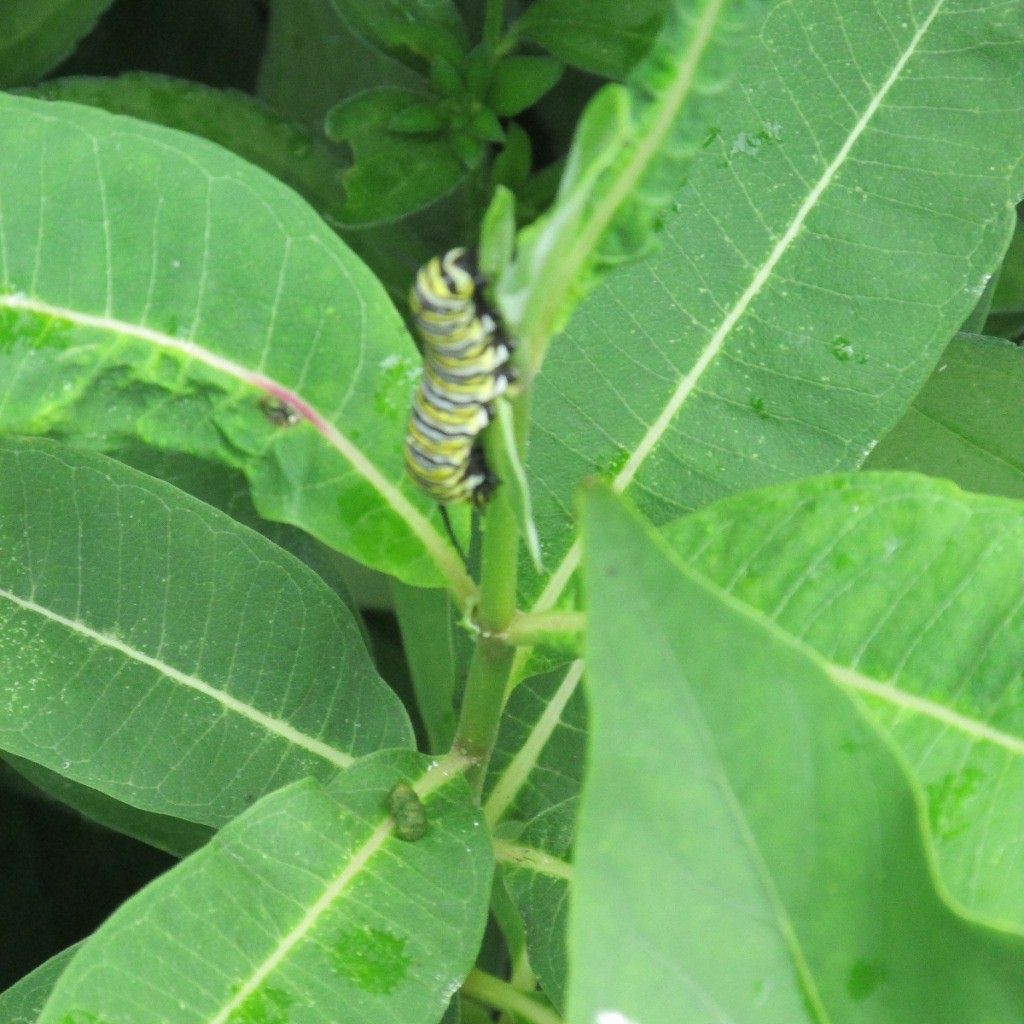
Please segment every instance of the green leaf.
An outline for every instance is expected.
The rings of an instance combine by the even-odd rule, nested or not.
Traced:
[[[986,283],[980,287],[980,291],[976,305],[959,329],[961,333],[976,335],[984,332],[985,325],[990,315],[998,275],[990,275]],[[977,290],[980,286],[975,286]]]
[[[504,142],[505,136],[504,130],[493,112],[486,109],[481,109],[474,114],[470,120],[468,127],[473,136],[484,141],[499,143]]]
[[[487,104],[493,112],[502,117],[514,116],[531,107],[557,83],[563,71],[563,64],[550,58],[531,56],[510,56],[501,61],[495,70],[487,96]]]
[[[238,522],[263,535],[304,563],[318,575],[354,613],[359,605],[349,587],[350,573],[353,568],[371,572],[347,560],[297,528],[263,519],[252,504],[249,489],[243,476],[220,465],[182,454],[135,445],[122,449],[115,449],[108,453],[122,463],[164,481],[223,512]]]
[[[576,662],[571,668],[525,679],[514,691],[504,713],[485,789],[484,815],[496,831],[495,852],[508,893],[523,920],[531,966],[536,971],[544,992],[556,1006],[563,1006],[567,971],[565,944],[567,906],[570,896],[574,818],[584,772],[587,717],[581,686],[582,662]]]
[[[83,103],[188,132],[216,142],[278,178],[302,195],[372,269],[402,309],[416,268],[433,255],[436,247],[459,241],[457,212],[462,201],[458,191],[411,217],[378,225],[344,223],[344,188],[342,160],[317,132],[279,115],[262,102],[237,92],[211,89],[198,84],[147,74],[129,74],[116,79],[78,78],[46,82],[32,93],[43,98]]]
[[[486,151],[486,144],[479,139],[467,132],[456,132],[450,138],[451,150],[457,157],[466,171],[472,171],[481,161]]]
[[[473,48],[469,53],[465,61],[465,78],[466,90],[471,97],[478,100],[483,100],[494,71],[495,58],[494,49],[484,40]]]
[[[1018,216],[1016,227],[1011,244],[1004,258],[993,300],[992,312],[997,313],[1024,312],[1024,221]]]
[[[541,574],[544,570],[538,530],[533,515],[532,500],[524,469],[519,455],[512,409],[508,401],[500,397],[495,404],[495,428],[488,436],[488,457],[496,472],[498,478],[507,489],[519,534],[536,573]]]
[[[346,142],[353,150],[355,164],[344,173],[345,201],[342,221],[355,224],[395,219],[421,209],[453,191],[465,175],[464,168],[451,151],[446,139],[438,136],[414,136],[392,133],[392,121],[408,110],[421,108],[425,102],[424,94],[384,87],[357,94],[330,110],[325,125],[328,136],[334,140]]]
[[[16,984],[0,994],[0,1024],[36,1024],[38,1017],[56,982],[81,946],[73,946],[52,957]]]
[[[521,234],[517,259],[497,285],[496,293],[504,314],[526,351],[522,358],[531,376],[539,369],[552,334],[562,329],[575,306],[609,268],[638,255],[651,239],[664,208],[678,190],[693,157],[699,150],[717,103],[708,96],[722,91],[746,34],[764,9],[761,0],[676,0],[649,56],[635,69],[626,86],[608,85],[589,103],[579,125],[553,207]]]
[[[892,733],[927,800],[929,821],[942,879],[955,898],[972,913],[1024,931],[1024,852],[1020,840],[1020,809],[1024,802],[1024,716],[1020,668],[1024,654],[1024,623],[1020,615],[1020,565],[1024,557],[1024,506],[1012,501],[964,494],[945,482],[892,474],[868,474],[808,481],[731,499],[668,527],[665,538],[693,568],[775,621],[779,629],[819,654],[832,678],[865,701],[873,716]]]
[[[219,144],[274,175],[304,197],[372,269],[402,309],[406,302],[409,284],[416,268],[432,256],[438,243],[457,242],[458,217],[444,207],[460,208],[459,190],[419,212],[419,216],[379,225],[347,222],[342,161],[317,134],[278,115],[261,102],[237,92],[211,89],[194,83],[145,74],[129,74],[117,79],[65,79],[43,84],[32,93],[43,98],[83,103],[196,134]]]
[[[90,443],[121,447],[132,438],[226,463],[247,474],[260,515],[300,526],[332,547],[411,582],[438,585],[442,574],[472,590],[457,555],[429,518],[431,506],[407,481],[401,455],[409,398],[419,363],[413,343],[374,277],[293,192],[235,156],[198,138],[87,108],[0,96],[0,198],[4,262],[0,267],[0,430],[90,437]],[[263,412],[266,401],[285,402],[300,422],[285,427]]]
[[[1019,694],[1024,635],[1019,610],[1019,566],[1024,556],[1024,507],[1012,502],[962,494],[948,484],[914,476],[859,474],[801,482],[733,498],[665,527],[666,540],[693,568],[746,604],[771,617],[779,629],[824,663],[834,680],[868,702],[871,713],[891,730],[927,799],[929,821],[943,883],[970,913],[1024,930],[1024,854],[1019,841],[1019,810],[1024,798],[1024,719]],[[493,761],[485,808],[488,820],[515,844],[530,844],[521,832],[578,793],[584,760],[586,718],[581,689],[582,662],[568,670],[525,681],[512,695]],[[523,882],[512,892],[524,917],[540,920],[551,897]],[[520,871],[528,872],[534,859],[564,858],[561,846],[533,846]],[[563,980],[551,966],[544,985],[555,992]],[[546,931],[529,943],[551,943]]]
[[[10,484],[0,491],[0,548],[8,553],[0,569],[1,643],[5,653],[0,665],[0,747],[139,809],[219,827],[262,794],[306,774],[329,779],[363,752],[411,743],[410,725],[399,702],[377,675],[350,614],[318,577],[291,556],[222,514],[171,487],[99,455],[77,452],[44,440],[0,439],[0,476]]]
[[[561,669],[527,679],[518,685],[509,700],[491,761],[484,807],[486,819],[494,827],[504,820],[527,823],[555,806],[578,796],[583,779],[585,747],[586,711],[582,690],[579,685],[583,664],[577,661],[568,671]]]
[[[1024,390],[1024,350],[1001,339],[961,335],[950,344],[932,375],[905,415],[872,452],[863,465],[867,469],[911,470],[949,479],[967,490],[1024,499],[1024,407],[1020,401]]]
[[[102,12],[111,4],[113,0],[6,0],[0,7],[0,88],[31,83],[59,64],[74,48],[78,41],[92,29]]]
[[[586,581],[590,620],[587,649],[592,725],[588,775],[581,810],[569,939],[574,967],[568,996],[570,1024],[631,1020],[652,1024],[733,1020],[819,1024],[825,1020],[901,1024],[1009,1024],[1018,1020],[1024,992],[1024,943],[957,917],[936,893],[919,829],[919,799],[894,752],[814,659],[775,626],[685,568],[608,490],[594,489],[585,502]],[[641,954],[623,960],[624,941]]]
[[[491,850],[456,760],[433,762],[411,752],[382,752],[360,761],[327,790],[310,780],[271,795],[222,830],[210,843],[124,905],[84,946],[62,976],[38,1024],[65,1024],[70,1020],[128,1024],[275,1021],[310,1024],[343,1018],[353,1024],[390,1019],[407,1024],[435,1024],[472,964],[482,936],[491,881]],[[429,818],[427,835],[415,842],[398,840],[385,806],[388,793],[400,779],[415,786]]]
[[[499,187],[503,186],[514,191],[521,189],[529,176],[532,164],[532,145],[529,134],[516,123],[512,122],[507,127],[505,145],[495,158],[492,165],[492,181]],[[511,242],[510,254],[514,246],[514,237]]]
[[[387,86],[422,90],[426,83],[423,76],[366,38],[361,37],[341,17],[332,0],[272,0],[266,45],[258,83],[258,95],[280,111],[320,131],[326,113],[344,98],[374,87]]]
[[[388,125],[388,131],[411,134],[436,133],[447,123],[443,111],[436,101],[426,101],[421,103],[415,103],[397,112],[392,118]]]
[[[440,54],[449,61],[458,62],[466,52],[466,29],[452,0],[330,0],[341,18],[357,36],[420,70],[433,57]]]
[[[535,382],[529,468],[545,559],[554,572],[538,596],[527,586],[523,603],[541,612],[573,599],[571,583],[579,555],[570,496],[572,482],[595,474],[631,493],[650,518],[662,523],[734,492],[815,473],[856,467],[907,408],[1004,253],[1012,218],[1011,202],[1020,191],[1024,136],[1003,112],[1017,107],[1024,68],[1024,34],[1017,16],[1001,1],[950,0],[932,15],[932,2],[913,2],[913,16],[882,23],[874,0],[805,0],[774,8],[715,124],[720,130],[693,165],[690,184],[679,193],[661,254],[615,273],[581,306]],[[792,55],[848,53],[841,70]],[[733,149],[738,138],[766,133],[755,155]]]
[[[563,1008],[565,1001],[565,985],[568,973],[565,941],[574,870],[571,863],[578,808],[578,799],[572,796],[535,816],[511,841],[495,840],[495,854],[502,866],[502,873],[509,895],[522,916],[531,968],[536,972],[544,992],[556,1007]]]
[[[482,274],[487,278],[493,280],[500,274],[511,259],[514,250],[515,238],[515,198],[511,191],[502,185],[497,185],[481,223],[478,262]]]
[[[343,196],[342,173],[335,156],[323,141],[306,128],[279,115],[263,103],[238,91],[215,89],[196,83],[153,74],[132,73],[116,78],[66,78],[49,81],[31,90],[30,94],[42,99],[79,103],[194,134],[221,145],[278,178],[303,196],[329,223],[335,224],[342,218]]]
[[[455,697],[457,670],[452,631],[453,608],[445,591],[408,587],[395,580],[392,587],[394,606],[416,699],[416,703],[432,752],[439,753],[449,749],[455,733]]]
[[[627,5],[618,0],[589,0],[585,5],[573,0],[534,0],[517,24],[523,36],[542,45],[562,61],[581,69],[611,78],[623,79],[651,46],[672,0],[631,0]]]
[[[436,91],[442,96],[450,98],[462,97],[465,93],[467,86],[458,69],[452,61],[442,56],[435,59],[431,64],[430,73],[431,82]]]

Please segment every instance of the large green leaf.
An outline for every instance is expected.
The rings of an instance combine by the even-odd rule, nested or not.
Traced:
[[[684,567],[644,525],[604,489],[592,492],[585,505],[588,687],[592,714],[590,767],[582,801],[570,930],[569,1024],[756,1021],[760,1024],[909,1024],[1008,1024],[1019,1021],[1024,992],[1024,942],[967,922],[953,913],[935,891],[919,827],[920,803],[893,751],[821,667],[782,630]]]
[[[932,835],[943,880],[956,898],[973,912],[1024,931],[1024,839],[1020,814],[1024,803],[1024,623],[1020,566],[1024,560],[1024,506],[1009,500],[967,495],[947,483],[913,476],[867,474],[805,482],[730,499],[668,528],[666,538],[681,557],[736,598],[770,616],[785,633],[820,654],[834,680],[860,696],[898,743],[927,799]]]
[[[0,6],[0,87],[30,83],[49,71],[71,52],[77,42],[92,29],[99,16],[114,0],[5,0]]]
[[[376,675],[351,614],[315,574],[284,551],[220,513],[171,487],[98,455],[72,451],[47,440],[0,439],[0,551],[0,647],[0,747],[137,808],[218,826],[270,789],[309,774],[329,779],[361,753],[411,743],[409,723],[399,701]]]
[[[320,133],[274,111],[262,101],[234,90],[219,90],[195,83],[151,74],[130,74],[115,78],[66,78],[44,83],[32,92],[41,98],[82,103],[189,132],[219,144],[274,175],[302,195],[371,268],[403,310],[414,271],[440,247],[457,241],[451,212],[462,200],[459,192],[422,211],[417,216],[381,225],[353,222],[345,208],[344,168],[341,155],[333,150]]]
[[[870,0],[805,0],[775,5],[729,96],[723,98],[707,142],[668,220],[661,254],[615,274],[584,303],[552,350],[535,387],[529,465],[546,559],[554,571],[537,606],[546,609],[564,598],[578,560],[571,498],[574,482],[597,473],[632,494],[651,519],[661,523],[733,492],[831,469],[855,467],[902,413],[978,297],[1005,248],[1013,217],[1010,203],[1021,191],[1022,124],[1005,113],[1019,108],[1024,62],[1024,31],[1019,4],[996,0],[910,0],[897,8]]]
[[[931,835],[943,883],[962,906],[1011,928],[1024,931],[1024,848],[1019,825],[1024,796],[1024,716],[1020,672],[1024,643],[1019,566],[1024,559],[1024,506],[1002,499],[966,495],[944,482],[897,474],[859,474],[805,481],[733,498],[667,526],[664,535],[677,553],[704,576],[765,615],[823,665],[836,682],[865,700],[869,711],[890,730],[926,797]],[[509,888],[528,924],[528,943],[539,950],[538,971],[548,991],[557,992],[564,983],[564,966],[541,915],[554,887],[566,887],[564,834],[549,827],[579,790],[585,747],[585,715],[579,661],[568,671],[525,681],[512,696],[499,740],[485,804],[487,817],[513,844],[500,855],[509,868]]]
[[[912,470],[950,479],[969,490],[1024,499],[1024,361],[1024,350],[1003,340],[961,335],[950,344],[937,367],[903,418],[872,452],[863,465],[868,469]]]
[[[457,554],[426,514],[431,505],[405,480],[401,443],[419,357],[396,312],[371,273],[294,193],[249,164],[201,139],[93,109],[0,96],[0,430],[91,436],[96,443],[118,444],[129,438],[226,462],[247,473],[260,514],[301,526],[335,548],[417,584],[447,581],[465,597],[472,588]],[[283,426],[265,413],[266,401],[287,403],[298,422]]]
[[[225,513],[238,522],[258,532],[302,561],[322,578],[349,608],[356,612],[357,604],[348,586],[346,572],[356,568],[369,574],[369,570],[349,561],[304,532],[294,527],[264,519],[255,510],[244,476],[223,466],[176,452],[133,445],[127,448],[114,449],[109,454],[126,465],[162,480]]]
[[[56,982],[76,952],[79,947],[72,947],[51,958],[16,984],[0,994],[0,1024],[36,1024],[37,1019]]]
[[[280,179],[305,198],[329,224],[337,225],[343,204],[342,171],[337,158],[322,139],[308,129],[282,116],[255,98],[234,90],[213,88],[197,83],[155,74],[133,73],[114,78],[74,77],[48,81],[31,90],[31,94],[43,99],[88,105],[194,134],[215,142]]]
[[[764,9],[763,0],[677,0],[667,6],[664,23],[650,51],[624,85],[608,85],[593,98],[582,115],[552,209],[521,233],[515,259],[494,286],[504,317],[520,342],[519,360],[529,378],[539,370],[551,335],[562,327],[575,306],[609,268],[638,255],[650,239],[706,135],[708,121],[717,106],[712,96],[724,88],[743,43]]]
[[[455,758],[434,762],[411,752],[382,752],[360,761],[329,789],[309,780],[270,796],[226,827],[206,846],[124,905],[82,948],[62,977],[38,1024],[103,1021],[107,1024],[242,1024],[246,1022],[309,1024],[343,1020],[355,1024],[393,1020],[408,1024],[435,1024],[472,964],[480,944],[490,890],[492,860],[488,841]],[[414,843],[397,838],[387,807],[387,793],[400,780],[412,785],[424,803],[427,833]]]
[[[303,196],[374,272],[403,311],[416,269],[438,251],[460,240],[465,168],[452,166],[452,157],[443,144],[425,147],[430,155],[443,157],[443,167],[429,173],[436,179],[440,174],[442,198],[420,207],[413,216],[384,218],[381,208],[359,210],[359,203],[367,204],[366,196],[352,198],[354,168],[346,172],[344,159],[324,140],[323,135],[278,114],[261,101],[237,91],[212,89],[196,83],[150,74],[128,74],[115,79],[73,78],[46,82],[31,92],[41,98],[82,103],[195,134],[219,144],[272,174]],[[399,165],[420,154],[407,138],[408,148],[397,153]],[[356,180],[366,177],[366,168],[360,168]],[[390,196],[386,204],[394,204],[398,197]]]

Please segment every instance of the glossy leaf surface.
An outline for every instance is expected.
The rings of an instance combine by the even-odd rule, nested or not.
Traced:
[[[536,385],[529,465],[546,561],[556,572],[541,589],[540,609],[565,600],[580,551],[573,547],[573,485],[589,475],[599,475],[630,492],[653,521],[664,522],[736,491],[858,464],[901,415],[974,305],[1006,247],[1022,182],[1019,109],[1024,37],[1018,5],[997,0],[918,0],[896,7],[865,0],[776,4],[708,128],[703,149],[666,222],[661,253],[615,273],[579,308],[564,335],[555,342]]]
[[[920,830],[918,801],[892,749],[815,659],[776,626],[685,568],[641,521],[603,488],[590,494],[585,507],[588,687],[592,709],[590,768],[582,800],[570,929],[569,1024],[630,1020],[658,1024],[728,1020],[820,1024],[1016,1022],[1024,992],[1024,942],[963,921],[937,896]]]
[[[130,438],[228,463],[247,473],[260,514],[299,525],[337,549],[420,585],[447,577],[457,589],[471,589],[457,555],[429,518],[431,506],[406,484],[400,445],[419,358],[402,322],[373,276],[300,198],[269,176],[207,141],[88,108],[4,96],[0,101],[0,202],[3,212],[0,276],[0,430],[91,436],[93,443],[123,443]],[[267,403],[283,403],[296,417],[293,427],[266,415]]]
[[[1020,842],[1019,810],[1024,800],[1024,715],[1019,673],[1024,643],[1019,566],[1024,556],[1024,508],[1015,502],[964,494],[945,482],[898,474],[861,474],[806,481],[730,499],[665,527],[664,537],[693,568],[762,614],[821,663],[836,683],[854,695],[897,742],[927,803],[927,828],[944,888],[970,913],[1024,931],[1024,847]],[[545,984],[555,992],[565,983],[543,917],[550,895],[539,896],[561,875],[548,859],[573,860],[559,836],[542,825],[580,791],[586,743],[581,661],[568,669],[524,681],[512,696],[494,760],[485,807],[489,821],[519,849],[500,858],[520,876],[510,889],[527,921],[542,921],[540,934],[531,937],[550,967]]]
[[[139,809],[218,827],[267,791],[309,774],[330,779],[359,755],[384,747],[412,744],[411,729],[401,704],[376,673],[351,614],[319,577],[287,553],[224,515],[175,489],[98,455],[73,451],[47,440],[0,439],[0,473],[7,484],[0,492],[0,647],[0,747]]]
[[[340,1019],[356,1024],[392,1019],[407,1024],[433,1024],[441,1018],[451,996],[471,966],[482,936],[490,887],[492,853],[456,761],[432,762],[411,752],[382,752],[362,760],[328,790],[311,780],[270,795],[221,831],[212,842],[130,900],[87,942],[61,978],[38,1024],[96,1021],[119,1024],[159,1020],[165,1024],[239,1024],[258,1021],[311,1024]],[[386,808],[387,793],[400,780],[413,784],[428,815],[428,833],[416,842],[398,840]]]
[[[1024,621],[1020,567],[1024,554],[1024,506],[1016,502],[964,494],[947,483],[910,476],[866,474],[805,482],[732,499],[669,527],[666,539],[695,569],[774,621],[782,631],[821,655],[834,679],[864,701],[872,715],[891,732],[926,797],[930,830],[944,883],[959,902],[974,913],[1024,931],[1024,845],[1019,814],[1024,803],[1024,696],[1020,668],[1024,653]]]
[[[48,960],[16,984],[0,994],[0,1024],[36,1024],[39,1014],[57,981],[79,947],[71,947]]]

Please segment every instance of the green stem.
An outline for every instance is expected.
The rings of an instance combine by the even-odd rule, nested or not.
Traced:
[[[486,0],[483,35],[484,42],[490,45],[491,49],[496,49],[501,41],[504,18],[504,0]]]
[[[499,486],[485,514],[481,567],[480,597],[475,616],[480,635],[470,666],[453,749],[473,758],[476,763],[467,776],[476,796],[481,793],[491,751],[496,740],[515,650],[502,636],[517,613],[516,604],[518,579],[519,531],[516,516],[506,488]],[[523,392],[513,402],[516,441],[521,453],[525,448],[529,409],[529,392]],[[487,430],[485,445],[493,441],[494,431]]]
[[[474,765],[467,773],[467,778],[475,795],[481,794],[490,754],[496,740],[509,676],[514,656],[514,649],[496,638],[482,637],[478,642],[470,665],[462,707],[453,750],[473,759]]]
[[[561,1018],[553,1011],[507,982],[477,969],[472,969],[461,990],[466,996],[497,1009],[515,1014],[532,1024],[563,1024]]]
[[[568,611],[553,611],[539,613],[519,612],[504,633],[505,640],[516,647],[533,646],[559,634],[580,634],[586,629],[586,616],[584,612]]]

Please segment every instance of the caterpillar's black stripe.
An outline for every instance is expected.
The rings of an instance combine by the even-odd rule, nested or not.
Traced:
[[[506,390],[513,376],[509,362],[512,346],[481,294],[482,280],[466,250],[459,248],[434,258],[420,269],[410,295],[410,304],[424,353],[424,371],[414,402],[406,438],[406,467],[421,489],[442,504],[466,501],[479,505],[485,502],[498,482],[487,465],[478,437],[491,418],[494,400]]]

